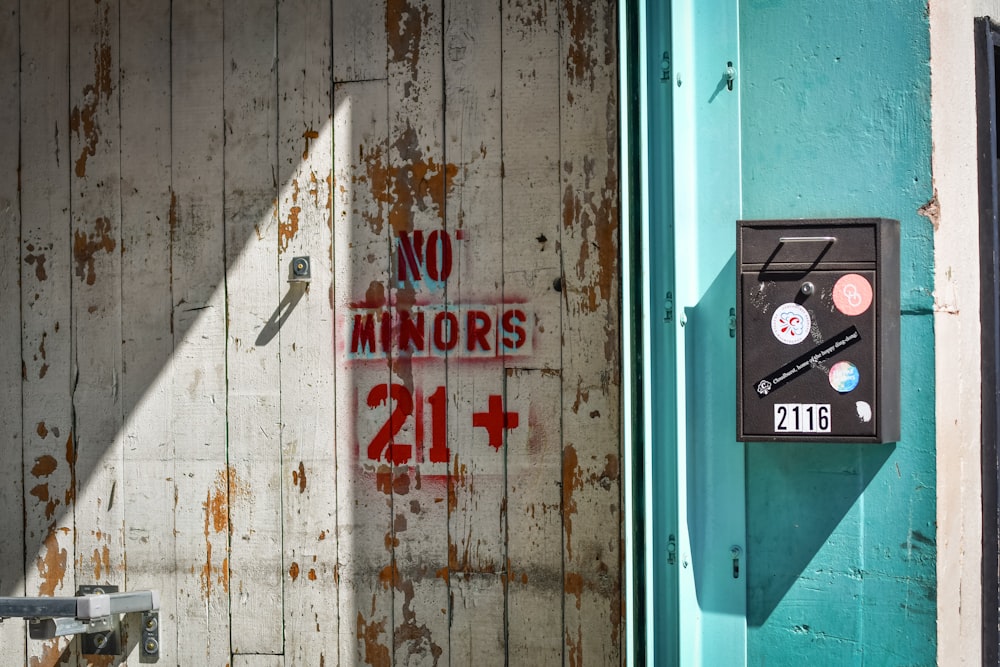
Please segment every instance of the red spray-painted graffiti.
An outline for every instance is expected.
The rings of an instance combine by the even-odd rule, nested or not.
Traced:
[[[397,277],[400,282],[410,281],[419,282],[425,280],[424,275],[433,282],[443,283],[450,277],[453,267],[453,256],[451,239],[448,232],[441,230],[435,230],[429,233],[425,244],[423,231],[417,230],[411,234],[404,231],[400,232],[397,243]]]
[[[455,243],[465,241],[460,232],[453,237],[445,230],[399,232],[395,238],[392,287],[407,294],[407,303],[399,303],[392,289],[350,304],[347,312],[338,318],[338,349],[348,365],[359,368],[377,367],[399,360],[457,363],[500,364],[505,358],[531,356],[534,331],[531,307],[521,299],[504,297],[493,303],[456,301],[449,298],[447,286],[456,265]],[[357,425],[359,452],[367,461],[389,463],[393,465],[449,464],[451,453],[448,443],[448,390],[434,382],[426,388],[411,378],[409,382],[381,382],[365,387],[359,385]],[[519,411],[508,407],[502,394],[496,393],[473,399],[471,409],[458,418],[475,432],[484,433],[489,446],[500,452],[506,432],[520,425]]]
[[[422,462],[426,436],[423,421],[419,414],[415,415],[415,404],[423,404],[421,392],[412,393],[405,385],[395,383],[373,386],[367,397],[367,406],[373,409],[391,402],[392,408],[388,417],[366,448],[368,458],[373,461],[385,460],[396,465],[409,464],[414,458],[414,448],[417,452],[417,461]],[[484,428],[488,434],[489,445],[498,451],[503,446],[503,431],[519,426],[519,413],[505,411],[501,395],[489,395],[487,411],[472,413],[472,427]],[[430,463],[447,463],[450,459],[450,451],[446,441],[446,421],[447,417],[445,387],[439,386],[425,400],[430,407],[431,443],[428,451]],[[395,437],[403,428],[409,418],[416,416],[415,444],[395,442]]]
[[[457,307],[445,305],[413,306],[406,310],[367,307],[367,304],[359,304],[345,324],[346,357],[351,360],[386,359],[395,353],[409,357],[483,358],[528,355],[531,350],[526,328],[528,324],[526,311],[520,304],[507,307],[483,305],[465,305]]]

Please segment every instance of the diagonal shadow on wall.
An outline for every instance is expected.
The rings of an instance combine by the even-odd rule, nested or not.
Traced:
[[[737,600],[708,566],[727,567],[728,543],[709,543],[727,517],[710,519],[728,497],[737,508],[744,499],[727,496],[728,489],[739,494],[744,474],[743,466],[735,464],[731,457],[745,455],[746,549],[746,619],[749,627],[762,626],[794,584],[843,590],[845,599],[861,591],[863,573],[856,567],[858,553],[863,550],[860,531],[850,529],[851,524],[863,522],[861,503],[866,488],[884,468],[896,445],[801,443],[735,443],[735,395],[719,395],[718,387],[734,387],[736,370],[735,340],[727,336],[728,308],[735,298],[735,258],[731,258],[703,295],[697,307],[687,309],[688,363],[691,386],[690,395],[713,398],[689,406],[688,480],[689,516],[696,587],[700,606],[706,611],[742,615],[743,599]],[[832,550],[843,555],[840,568],[827,566],[838,558],[824,557],[825,567],[811,570],[810,564],[822,550]]]
[[[833,445],[818,443],[750,443],[747,447],[748,585],[748,626],[762,626],[793,585],[843,590],[843,599],[851,600],[851,590],[860,594],[863,573],[851,564],[857,562],[855,554],[862,549],[860,531],[849,529],[850,523],[863,521],[859,504],[865,490],[882,469],[895,449],[895,445]],[[810,563],[822,549],[840,551],[846,557],[842,568],[810,569]],[[835,533],[840,539],[830,540]],[[830,564],[829,555],[823,562]]]

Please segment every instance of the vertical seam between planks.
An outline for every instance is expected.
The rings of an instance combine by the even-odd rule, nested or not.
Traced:
[[[175,137],[174,126],[174,78],[173,73],[174,51],[173,31],[174,25],[174,0],[170,0],[168,11],[168,101],[169,153],[168,157],[170,168],[169,185],[171,208],[170,216],[177,216],[176,194],[174,176],[176,167],[173,154]],[[169,293],[170,307],[171,355],[167,365],[171,365],[176,352],[174,276],[173,268],[175,249],[175,221],[167,219],[170,230],[168,241]],[[172,526],[174,563],[178,563],[179,559],[177,533],[177,504],[178,490],[177,486],[176,441],[171,436],[171,478],[174,495],[173,510],[171,514]],[[179,599],[180,587],[176,579],[173,593],[175,610],[179,608]],[[180,633],[170,633],[177,640],[171,648],[175,656],[179,655]],[[170,374],[171,388],[171,413],[173,413],[173,383],[176,378],[172,370]]]
[[[117,20],[117,60],[118,146],[118,239],[119,259],[124,253],[124,238],[125,234],[124,215],[124,198],[122,185],[123,169],[122,155],[124,151],[122,113],[122,69],[121,5],[120,0],[116,5],[118,13]],[[121,361],[120,374],[117,381],[117,396],[118,408],[116,416],[116,430],[124,441],[125,435],[124,397],[127,390],[125,367],[125,310],[124,306],[125,282],[125,266],[120,258],[118,264],[119,274],[119,295],[118,310],[119,352]],[[126,446],[121,446],[120,474],[123,484],[121,552],[121,561],[123,568],[121,576],[122,590],[129,591],[128,581],[126,529],[130,503],[124,501],[127,469],[126,464]]]
[[[447,166],[449,162],[447,133],[448,103],[446,43],[448,14],[445,6],[446,0],[440,0],[440,26],[441,98],[441,153],[443,174],[440,213],[443,229],[448,230],[448,203]],[[448,664],[451,665],[454,653],[452,638],[454,616],[453,593],[451,586],[451,525],[452,511],[450,505],[445,513],[446,556],[445,563],[448,573],[445,582],[447,617],[447,637],[448,647],[447,656]],[[446,349],[444,359],[444,375],[445,397],[449,395],[450,374],[449,369],[449,353]],[[450,494],[452,484],[450,459],[446,469],[446,491]],[[450,300],[448,281],[445,279],[443,288],[446,311]],[[447,442],[447,425],[445,431]],[[461,159],[461,148],[458,157]]]
[[[329,49],[328,58],[328,85],[326,99],[330,131],[329,164],[329,189],[330,205],[327,215],[327,225],[330,232],[329,247],[329,273],[330,283],[328,290],[331,315],[331,326],[336,327],[337,317],[337,308],[335,295],[336,269],[335,234],[334,229],[335,211],[334,196],[336,175],[335,164],[336,145],[335,112],[334,20],[333,1],[329,2],[328,38]],[[341,653],[341,642],[339,638],[342,622],[342,589],[341,574],[340,517],[339,458],[337,454],[337,443],[339,432],[337,428],[338,409],[334,398],[331,418],[333,423],[332,442],[323,444],[332,447],[332,462],[334,486],[333,501],[334,508],[332,537],[335,541],[333,571],[336,611],[335,618],[338,636],[335,646],[338,665],[344,664],[344,657]],[[336,332],[334,332],[331,356],[330,378],[332,387],[332,396],[338,396],[338,382],[336,350]]]
[[[79,369],[77,363],[77,332],[75,307],[76,288],[71,275],[68,279],[69,305],[69,361],[71,378],[69,399],[70,417],[70,436],[72,444],[72,466],[79,460],[80,442],[77,428],[76,393],[79,380]],[[73,49],[73,20],[72,3],[67,1],[67,20],[66,107],[67,119],[72,117],[73,84],[72,63],[74,58]],[[66,185],[69,202],[67,223],[68,227],[67,242],[68,255],[71,263],[73,256],[74,206],[72,161],[68,159],[66,165]],[[72,508],[66,503],[66,512],[72,524],[73,566],[73,584],[75,590],[78,537],[76,521],[76,505],[74,500]],[[73,499],[78,498],[72,473],[69,482]],[[67,132],[68,151],[72,153],[72,132]]]
[[[23,285],[24,262],[22,258],[23,246],[23,226],[24,222],[23,201],[21,189],[21,173],[23,154],[22,109],[23,103],[23,75],[21,8],[20,0],[17,7],[18,16],[18,140],[17,183],[18,237],[17,243],[18,273],[18,285]],[[20,405],[20,430],[21,496],[22,522],[21,545],[22,558],[21,562],[23,587],[26,595],[28,574],[27,561],[27,511],[25,491],[26,487],[25,440],[26,427],[24,412],[24,391],[25,379],[22,373],[19,383]],[[24,317],[24,291],[21,287],[18,291],[18,324],[19,352],[23,367],[25,356]],[[28,662],[27,641],[23,645],[24,663]]]
[[[512,576],[509,543],[509,510],[510,506],[509,463],[509,431],[504,427],[504,449],[502,463],[503,487],[504,491],[502,499],[503,554],[504,560],[501,565],[503,574],[502,586],[503,598],[503,648],[504,666],[509,665],[510,655],[510,623],[509,584]],[[499,51],[498,65],[499,73],[499,124],[500,170],[499,186],[500,194],[500,251],[501,303],[506,302],[506,277],[504,265],[505,253],[505,210],[504,125],[504,38],[505,30],[503,0],[497,0],[498,17]],[[503,365],[503,382],[502,386],[504,410],[508,409],[509,405],[507,388],[508,382],[506,354],[504,354]]]
[[[609,148],[613,145],[616,152],[609,160],[609,167],[614,164],[616,193],[615,199],[618,235],[617,267],[618,283],[616,328],[617,342],[618,366],[615,370],[619,389],[616,397],[618,426],[617,463],[619,469],[617,498],[619,531],[618,536],[617,580],[618,584],[617,611],[619,632],[618,637],[618,665],[626,665],[628,643],[627,639],[628,631],[625,608],[628,592],[625,572],[628,553],[626,546],[627,518],[625,471],[626,435],[625,394],[628,390],[623,380],[626,361],[622,348],[625,335],[625,299],[624,254],[626,249],[623,219],[623,169],[622,159],[625,136],[621,129],[622,118],[628,113],[622,109],[627,102],[627,96],[622,94],[621,62],[626,58],[622,55],[623,44],[622,31],[625,27],[621,19],[621,12],[617,6],[608,11],[610,25],[605,29],[615,38],[614,63],[610,77],[612,81],[611,90],[616,97],[615,118],[608,129],[616,134],[615,142],[608,142]]]
[[[614,119],[606,130],[615,133],[615,140],[607,142],[608,150],[615,153],[608,158],[608,168],[614,170],[613,184],[615,188],[613,222],[617,235],[616,267],[612,275],[613,284],[617,275],[616,294],[614,290],[609,291],[611,307],[617,306],[615,335],[618,339],[618,364],[613,370],[612,380],[617,381],[618,389],[613,401],[617,414],[617,483],[618,552],[616,578],[617,584],[617,608],[612,614],[612,649],[617,651],[619,665],[625,665],[627,646],[624,606],[627,594],[625,576],[625,562],[628,556],[625,544],[626,528],[625,522],[626,510],[624,475],[625,463],[625,429],[623,368],[626,362],[621,352],[621,343],[625,334],[624,280],[622,206],[622,186],[623,170],[621,161],[623,135],[620,122],[623,114],[622,106],[624,102],[620,87],[621,79],[622,40],[620,18],[617,6],[609,5],[606,11],[605,45],[609,36],[614,39],[614,64],[608,73],[610,93],[615,97]]]
[[[336,175],[335,163],[336,147],[335,99],[334,28],[333,0],[330,4],[328,32],[329,52],[327,103],[330,132],[329,165],[330,172],[329,189],[330,205],[327,215],[327,222],[330,233],[329,268],[330,275],[329,298],[331,313],[331,326],[336,327],[337,317],[337,300],[334,296],[336,279],[336,257],[334,224],[335,216],[334,196]],[[334,517],[332,534],[335,541],[334,583],[338,637],[335,643],[338,666],[344,664],[345,658],[341,653],[340,629],[343,622],[342,616],[341,553],[339,524],[340,520],[339,458],[337,454],[337,443],[339,432],[337,427],[339,410],[338,411],[335,398],[332,412],[333,430],[333,443],[327,443],[333,447],[332,458],[334,489]],[[338,396],[338,380],[336,352],[336,333],[334,331],[330,373],[333,397]]]
[[[221,0],[222,28],[221,44],[222,56],[220,64],[221,75],[221,87],[220,94],[222,102],[221,116],[222,140],[222,178],[221,187],[222,209],[222,242],[223,332],[225,343],[223,357],[225,371],[224,430],[227,513],[226,532],[226,570],[223,575],[229,580],[231,568],[232,538],[232,471],[229,448],[230,442],[230,385],[229,351],[230,345],[230,327],[229,304],[227,228],[226,172],[227,152],[226,117],[226,14],[226,0]],[[232,612],[233,608],[232,587],[230,586],[227,596],[227,626],[229,638],[230,665],[234,662],[234,655]]]
[[[563,196],[564,180],[563,152],[564,148],[562,135],[563,123],[564,20],[564,6],[557,6],[558,16],[557,28],[559,73],[556,82],[558,109],[557,129],[558,153],[557,173],[559,180],[557,199],[559,203],[560,217],[557,225],[559,242],[559,273],[561,301],[559,310],[560,320],[560,338],[559,357],[560,383],[559,439],[560,447],[560,520],[561,568],[560,589],[561,628],[560,649],[562,656],[561,664],[566,665],[566,645],[567,637],[566,614],[566,533],[565,444],[565,365],[564,361],[565,341],[565,312],[568,307],[567,287],[565,279],[564,259],[565,247],[563,240],[564,226],[562,222],[564,202]]]
[[[392,459],[392,443],[391,438],[389,446],[385,451],[389,472],[389,533],[392,537],[389,548],[391,581],[388,587],[389,595],[389,605],[388,612],[390,629],[388,635],[392,649],[389,654],[390,665],[395,663],[396,618],[395,609],[397,579],[401,576],[397,571],[396,552],[394,471]],[[389,68],[389,45],[387,39],[386,50],[385,112],[386,124],[384,136],[386,163],[391,169],[393,158],[390,151],[390,143],[392,128]],[[386,243],[387,261],[386,267],[387,275],[385,293],[390,297],[385,307],[391,314],[392,304],[392,225],[385,226],[387,235]],[[392,353],[391,348],[386,351],[387,389],[392,383]],[[384,28],[388,36],[389,30],[389,9],[388,1],[385,5]],[[360,463],[361,455],[359,448],[357,468],[363,470]],[[375,460],[374,466],[377,476],[379,465]],[[353,114],[349,122],[353,125]],[[385,405],[390,406],[388,397]]]
[[[275,107],[274,116],[274,173],[279,177],[271,180],[274,184],[275,214],[279,219],[275,221],[280,226],[280,193],[278,184],[280,179],[280,113],[281,109],[279,49],[280,43],[280,0],[274,0],[273,5],[274,10],[273,75]],[[279,553],[280,573],[279,577],[281,608],[281,655],[286,655],[286,626],[285,529],[284,481],[278,483]],[[284,478],[285,470],[284,446],[285,444],[283,391],[281,366],[282,334],[280,325],[277,332],[278,419],[277,434],[280,478]],[[280,231],[276,239],[275,281],[278,286],[274,295],[281,304],[281,266],[283,258],[280,246]]]

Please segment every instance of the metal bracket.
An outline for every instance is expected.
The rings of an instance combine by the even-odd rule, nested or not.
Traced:
[[[151,610],[142,613],[142,628],[140,646],[140,663],[154,663],[158,661],[160,651],[159,638],[159,616],[157,611]]]
[[[84,621],[73,618],[53,618],[27,619],[30,639],[40,639],[40,640],[79,634],[88,634],[106,632],[112,630],[113,624],[110,617],[102,617],[102,618]]]
[[[109,614],[101,617],[103,627],[86,630],[80,634],[80,651],[82,655],[121,655],[120,622],[118,615]],[[113,585],[102,586],[86,585],[80,585],[76,595],[91,598],[118,593],[118,587]],[[102,605],[100,611],[104,611]]]
[[[311,279],[311,262],[309,256],[301,256],[293,258],[289,267],[289,282],[303,282],[308,283]]]
[[[663,51],[661,62],[661,81],[669,81],[671,77],[671,63],[669,51]]]
[[[159,595],[157,591],[119,592],[117,586],[105,585],[101,586],[79,586],[77,597],[0,597],[0,620],[19,616],[27,621],[30,639],[50,639],[55,637],[80,635],[80,652],[84,655],[121,655],[123,651],[121,624],[121,614],[142,613],[142,646],[140,662],[145,663],[157,662],[159,657],[159,636],[158,621]]]

